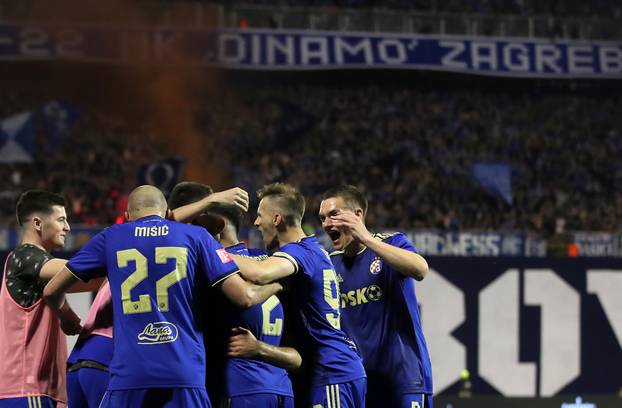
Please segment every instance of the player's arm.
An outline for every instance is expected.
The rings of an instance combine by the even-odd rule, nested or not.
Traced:
[[[68,261],[64,259],[52,258],[42,266],[39,275],[39,279],[45,283],[49,282],[52,278],[63,270]],[[75,293],[82,292],[97,291],[105,278],[96,278],[86,282],[78,281],[67,290],[67,293]]]
[[[179,222],[187,222],[193,219],[204,211],[205,208],[211,203],[219,203],[230,204],[235,206],[244,212],[248,211],[249,200],[248,193],[244,190],[238,187],[212,194],[198,201],[172,210],[173,219]]]
[[[298,369],[302,364],[302,358],[296,349],[290,347],[274,346],[258,340],[247,328],[238,327],[233,329],[233,335],[229,338],[228,353],[229,357],[239,358],[260,360],[281,368],[292,371]]]
[[[403,275],[411,277],[419,281],[423,280],[428,273],[429,267],[427,262],[424,257],[414,252],[401,248],[392,245],[372,237],[372,239],[368,242],[363,243],[373,251],[392,267]]]
[[[234,274],[227,277],[221,284],[221,289],[227,298],[237,305],[246,308],[262,303],[270,297],[283,289],[280,283],[271,283],[264,285],[257,285],[242,279],[238,274]]]
[[[80,319],[70,307],[66,300],[65,294],[69,288],[81,281],[75,276],[65,266],[61,271],[56,274],[46,285],[43,292],[43,299],[47,304],[57,315],[61,323],[61,327],[64,332],[69,335],[78,334],[81,328],[80,323]]]
[[[427,262],[422,256],[409,250],[397,247],[377,239],[369,232],[363,222],[361,217],[349,211],[343,211],[338,214],[331,217],[331,222],[335,227],[346,229],[351,233],[354,238],[373,251],[392,267],[402,274],[413,278],[419,281],[425,278],[429,269]]]
[[[297,271],[297,265],[293,259],[277,256],[272,256],[264,260],[259,261],[243,256],[230,254],[239,268],[241,275],[247,280],[257,284],[262,285],[279,280],[293,274]]]

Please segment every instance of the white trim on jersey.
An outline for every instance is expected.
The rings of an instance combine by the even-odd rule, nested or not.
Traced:
[[[339,384],[334,384],[332,385],[326,385],[326,394],[327,408],[340,408],[340,397]]]

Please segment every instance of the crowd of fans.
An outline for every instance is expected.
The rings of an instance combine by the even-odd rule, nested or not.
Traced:
[[[322,191],[338,183],[358,184],[372,200],[368,221],[371,226],[402,229],[427,228],[446,230],[509,230],[528,231],[546,236],[571,230],[617,230],[622,228],[622,164],[617,158],[622,152],[622,97],[614,93],[596,95],[566,91],[540,93],[533,91],[433,90],[401,85],[360,85],[348,87],[291,84],[258,86],[244,92],[234,92],[196,104],[198,125],[211,139],[212,150],[204,155],[230,174],[230,181],[252,192],[267,182],[284,181],[299,186],[308,198],[308,222],[317,224],[317,211]],[[125,195],[135,185],[137,166],[165,155],[156,143],[147,143],[149,131],[94,112],[83,112],[64,138],[62,150],[40,151],[33,164],[0,164],[0,200],[4,223],[11,222],[15,196],[25,188],[43,188],[64,193],[70,200],[73,223],[109,225],[121,212]],[[484,161],[503,162],[512,166],[512,204],[480,186],[472,177],[471,165]],[[8,97],[0,108],[4,116],[19,109],[20,103]]]
[[[27,189],[37,188],[62,193],[70,202],[71,224],[107,225],[115,222],[124,209],[128,190],[135,187],[137,171],[140,166],[162,157],[163,149],[156,141],[150,140],[150,133],[134,121],[130,124],[119,118],[87,110],[80,113],[77,121],[67,128],[61,140],[52,145],[43,130],[36,126],[36,147],[32,162],[10,163],[0,163],[0,201],[1,215],[0,220],[3,225],[15,225],[14,207],[19,193]],[[4,92],[0,110],[0,120],[19,113],[39,110],[46,101],[30,94]]]
[[[622,97],[518,92],[434,91],[398,86],[368,86],[345,88],[300,85],[279,87],[270,86],[246,94],[243,108],[219,102],[220,108],[210,105],[204,112],[217,123],[220,110],[236,111],[236,119],[220,130],[231,148],[232,158],[228,159],[237,182],[252,191],[265,183],[281,180],[300,186],[309,200],[308,210],[313,221],[322,191],[337,183],[356,184],[365,190],[372,202],[368,220],[371,225],[399,228],[527,230],[546,235],[572,230],[610,230],[622,227],[622,164],[614,158],[622,152]],[[513,201],[511,205],[484,189],[471,176],[471,165],[479,161],[507,162],[512,166]]]

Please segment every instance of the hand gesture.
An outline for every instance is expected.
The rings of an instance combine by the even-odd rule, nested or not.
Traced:
[[[249,196],[247,192],[241,188],[237,187],[215,193],[210,196],[210,201],[233,205],[239,209],[244,212],[248,212],[249,202]]]
[[[373,238],[370,232],[368,231],[361,218],[352,212],[348,211],[340,211],[339,213],[329,217],[333,226],[342,231],[351,235],[354,240],[364,243]]]
[[[258,355],[259,346],[259,342],[249,329],[241,327],[237,327],[232,330],[233,335],[229,338],[228,351],[228,356],[237,358],[252,359]]]

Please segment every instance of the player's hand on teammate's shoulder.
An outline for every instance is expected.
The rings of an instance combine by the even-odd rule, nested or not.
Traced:
[[[235,206],[244,212],[248,212],[249,202],[249,196],[247,192],[243,189],[239,187],[235,187],[230,189],[214,193],[211,196],[212,201],[221,203],[230,204]]]
[[[259,343],[258,341],[251,331],[242,327],[237,327],[232,329],[233,335],[229,338],[228,351],[228,356],[233,357],[251,359],[256,357],[258,353]]]

